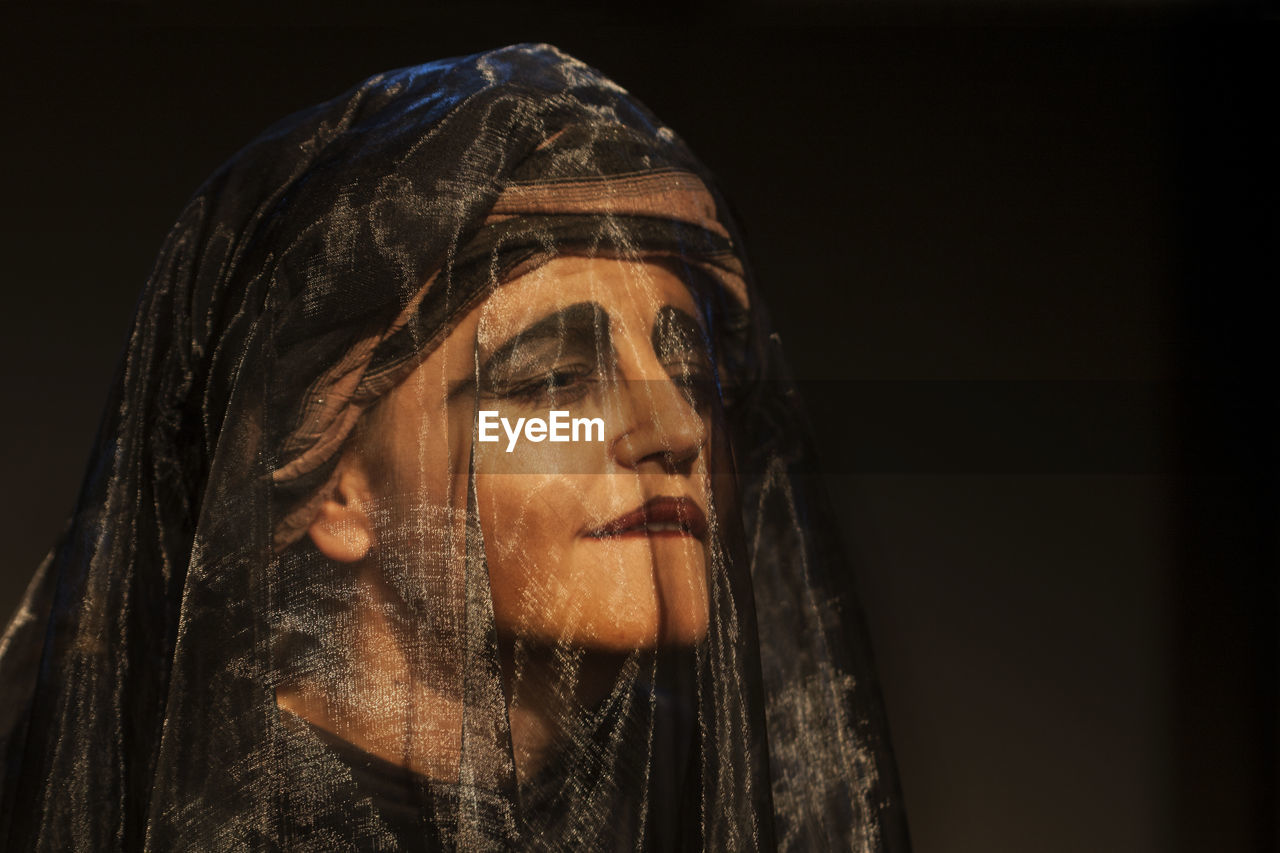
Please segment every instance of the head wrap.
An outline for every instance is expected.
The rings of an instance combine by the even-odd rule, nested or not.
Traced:
[[[288,546],[302,534],[328,489],[316,481],[333,475],[335,456],[365,408],[400,381],[450,329],[457,316],[484,298],[493,286],[527,272],[559,254],[576,251],[593,255],[677,259],[707,274],[743,312],[749,307],[743,271],[728,231],[718,218],[716,201],[697,173],[664,164],[671,158],[660,145],[627,128],[568,125],[537,147],[507,180],[486,217],[443,269],[434,272],[390,323],[360,340],[312,384],[302,401],[296,427],[284,441],[273,479],[284,500],[301,492],[303,497],[285,511],[276,531],[276,547]]]

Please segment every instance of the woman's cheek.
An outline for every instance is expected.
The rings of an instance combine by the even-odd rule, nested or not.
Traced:
[[[542,633],[553,626],[546,624],[549,617],[563,606],[557,603],[565,597],[558,579],[558,568],[566,563],[577,526],[575,519],[580,513],[580,502],[566,500],[565,489],[554,482],[557,478],[534,474],[490,473],[477,476],[477,493],[494,609],[500,628],[521,633]]]

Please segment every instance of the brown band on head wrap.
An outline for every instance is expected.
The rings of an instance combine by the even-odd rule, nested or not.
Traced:
[[[492,210],[492,214],[590,214],[624,216],[646,216],[670,219],[701,227],[726,239],[730,236],[717,218],[714,199],[700,178],[682,170],[663,170],[548,182],[516,182],[505,188]]]

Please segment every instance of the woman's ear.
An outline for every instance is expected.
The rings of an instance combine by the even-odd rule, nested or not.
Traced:
[[[374,529],[370,513],[372,496],[364,470],[349,457],[339,462],[339,472],[333,493],[324,500],[316,517],[308,529],[308,534],[316,547],[322,554],[338,562],[351,563],[365,559],[374,543]]]

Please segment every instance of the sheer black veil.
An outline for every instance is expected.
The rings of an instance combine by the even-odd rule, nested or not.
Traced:
[[[0,845],[8,849],[746,849],[906,851],[908,839],[864,624],[796,393],[746,264],[741,237],[709,174],[671,130],[603,74],[547,45],[519,45],[377,75],[339,97],[281,121],[248,145],[198,189],[169,234],[142,295],[72,519],[33,581],[0,646]],[[693,644],[630,648],[612,656],[602,691],[579,698],[592,657],[571,640],[539,644],[506,635],[497,623],[487,547],[497,533],[481,519],[479,444],[448,451],[449,500],[438,515],[421,514],[380,550],[386,590],[419,621],[398,630],[395,653],[434,666],[428,708],[418,692],[372,696],[352,650],[369,640],[354,613],[381,613],[353,577],[319,555],[305,533],[341,476],[344,454],[457,328],[506,283],[567,257],[616,261],[630,270],[670,270],[690,289],[712,369],[706,549],[707,629]],[[331,707],[397,721],[411,754],[425,738],[452,738],[448,762],[427,770],[286,710],[278,696],[293,683],[322,684]],[[551,749],[533,771],[522,766],[511,709],[549,691],[559,695]],[[482,405],[483,387],[452,395],[468,422]],[[453,569],[428,583],[413,568],[439,558]]]

